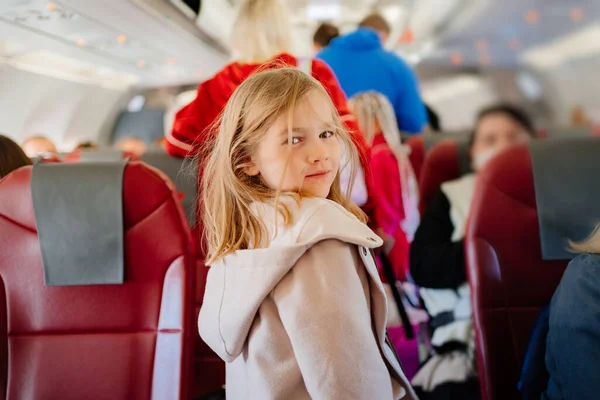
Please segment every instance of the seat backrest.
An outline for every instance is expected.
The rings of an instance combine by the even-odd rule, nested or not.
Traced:
[[[190,226],[194,226],[196,222],[196,200],[198,188],[197,165],[195,160],[177,158],[169,156],[163,149],[146,152],[140,160],[160,170],[172,180],[178,191],[183,197],[182,201],[184,210],[188,219]]]
[[[31,193],[32,167],[25,167],[13,172],[0,182],[0,392],[7,398],[54,399],[187,399],[190,382],[192,336],[195,331],[192,310],[195,272],[190,232],[175,191],[168,179],[158,171],[133,161],[125,167],[122,184],[124,239],[124,283],[108,285],[45,286],[41,252]],[[83,203],[73,207],[86,207]]]
[[[468,275],[471,287],[478,365],[483,400],[505,400],[520,399],[517,389],[518,379],[531,332],[540,308],[548,304],[560,280],[569,260],[542,253],[541,240],[553,239],[553,250],[560,250],[565,257],[573,257],[570,253],[563,251],[568,239],[580,240],[582,236],[574,238],[563,237],[557,242],[552,230],[558,228],[564,235],[573,233],[574,218],[564,216],[573,215],[573,210],[582,210],[589,231],[600,215],[590,215],[584,203],[594,202],[600,204],[600,198],[592,198],[570,188],[572,184],[584,181],[589,189],[597,179],[600,167],[597,157],[600,152],[600,138],[531,143],[529,147],[514,147],[497,156],[479,173],[465,240]],[[566,169],[568,174],[562,173],[560,169]],[[595,164],[595,170],[589,168]]]
[[[419,180],[419,188],[420,192],[419,209],[422,214],[426,210],[430,202],[440,188],[442,183],[458,178],[462,175],[470,171],[470,161],[466,142],[447,139],[441,141],[434,146],[427,154],[421,170],[421,174]]]
[[[547,130],[547,138],[551,139],[588,138],[594,136],[593,128],[586,126],[580,126],[578,127],[553,127]]]

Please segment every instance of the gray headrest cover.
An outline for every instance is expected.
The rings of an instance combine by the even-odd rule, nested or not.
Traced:
[[[544,260],[565,260],[573,258],[574,254],[568,250],[568,240],[581,241],[586,239],[600,220],[600,138],[577,138],[573,139],[534,141],[530,145],[540,232],[542,256]]]
[[[102,284],[120,284],[124,282],[124,237],[123,214],[123,176],[127,161],[123,160],[115,163],[40,163],[33,167],[31,182],[32,197],[44,269],[45,285],[56,286]]]

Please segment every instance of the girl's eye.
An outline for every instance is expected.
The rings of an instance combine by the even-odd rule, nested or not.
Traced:
[[[334,132],[330,131],[325,131],[321,133],[319,137],[323,139],[331,138],[332,137],[335,135]]]
[[[293,145],[299,144],[302,140],[302,138],[298,137],[293,137],[289,140],[285,139],[287,140],[282,144],[286,145],[290,143]]]

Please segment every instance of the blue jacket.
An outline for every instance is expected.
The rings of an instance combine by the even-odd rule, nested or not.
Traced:
[[[394,54],[385,50],[382,45],[379,37],[374,30],[367,28],[359,28],[355,32],[333,39],[329,46],[322,50],[317,56],[328,64],[334,71],[346,96],[351,97],[359,92],[370,91],[376,91],[385,95],[393,105],[400,130],[409,133],[420,133],[427,121],[426,111],[419,93],[417,80],[412,70],[404,61]]]

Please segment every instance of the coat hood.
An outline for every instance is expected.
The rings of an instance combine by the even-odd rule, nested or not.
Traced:
[[[273,206],[265,204],[254,204],[254,211],[261,216],[268,228],[271,239],[269,247],[246,250],[239,250],[212,265],[208,274],[204,299],[199,318],[198,326],[201,337],[220,357],[228,362],[235,360],[241,353],[258,310],[263,301],[309,248],[318,242],[329,239],[334,239],[368,248],[375,248],[382,245],[382,240],[352,214],[336,203],[325,199],[303,198],[299,204],[290,199],[282,199],[288,207],[293,217],[291,226],[278,225],[275,230],[275,210]]]

